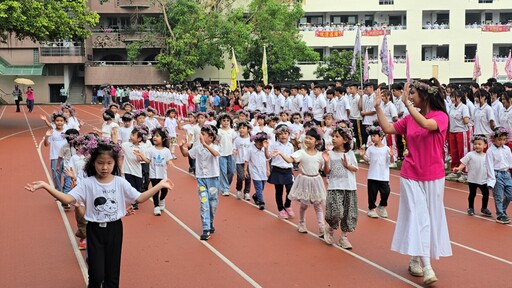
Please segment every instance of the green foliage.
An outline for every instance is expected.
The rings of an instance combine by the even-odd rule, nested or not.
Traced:
[[[351,79],[356,81],[360,81],[360,60],[358,55],[356,58],[356,70],[354,74],[350,76],[351,65],[352,63],[353,51],[349,50],[337,51],[339,50],[333,50],[329,56],[325,57],[324,62],[326,64],[319,64],[319,65],[314,73],[316,77],[321,78],[328,81],[331,81],[339,79],[344,80]]]
[[[247,29],[249,38],[244,38],[242,43],[235,43],[238,59],[241,65],[244,69],[244,78],[248,79],[252,77],[255,81],[261,81],[262,77],[261,67],[262,63],[263,47],[265,44],[267,48],[268,77],[270,82],[297,81],[302,77],[299,67],[295,66],[297,61],[319,61],[319,55],[302,40],[296,24],[304,14],[300,3],[288,4],[282,1],[274,0],[252,0],[248,8],[247,24],[245,29]]]
[[[140,42],[134,42],[129,44],[125,46],[125,48],[127,52],[127,60],[132,62],[137,61],[138,58],[140,54],[142,48]]]
[[[86,28],[95,26],[99,20],[98,14],[89,10],[86,0],[41,0],[37,1],[31,0],[4,0],[0,2],[0,41],[5,42],[10,34],[14,34],[19,39],[29,38],[34,41],[54,41],[58,39],[86,39],[92,33]]]

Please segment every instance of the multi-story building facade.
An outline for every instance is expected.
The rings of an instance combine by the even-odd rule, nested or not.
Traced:
[[[356,33],[354,25],[360,24],[363,34],[376,36],[361,36],[363,52],[367,50],[370,58],[369,78],[385,83],[388,77],[380,72],[381,64],[378,60],[383,37],[383,29],[389,30],[388,48],[394,59],[394,79],[405,80],[405,52],[409,54],[411,76],[415,78],[438,77],[442,83],[471,81],[475,55],[479,56],[482,75],[478,81],[482,82],[493,74],[492,58],[496,57],[500,79],[504,78],[505,59],[512,46],[511,35],[512,7],[509,0],[472,0],[454,1],[432,0],[427,2],[416,0],[361,0],[357,1],[337,0],[303,0],[305,16],[298,24],[304,41],[324,58],[334,50],[353,49]],[[100,23],[92,29],[92,36],[83,42],[59,41],[48,43],[35,43],[29,40],[20,41],[12,38],[6,44],[0,44],[0,96],[10,103],[14,102],[10,96],[16,77],[31,78],[35,83],[36,103],[60,102],[59,92],[62,87],[69,93],[71,102],[83,103],[90,98],[95,88],[104,84],[119,85],[164,85],[169,76],[156,68],[155,56],[159,53],[163,41],[155,41],[152,47],[144,47],[135,61],[129,61],[126,46],[144,36],[140,28],[144,18],[158,15],[162,11],[149,0],[112,0],[102,4],[97,0],[89,0],[89,7],[100,15]],[[210,67],[196,72],[191,80],[197,77],[212,81],[229,82],[230,69],[218,70]],[[298,63],[303,73],[303,80],[313,80],[318,63]],[[226,56],[226,67],[230,67],[228,56]]]

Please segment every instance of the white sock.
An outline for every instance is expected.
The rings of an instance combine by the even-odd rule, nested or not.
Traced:
[[[421,256],[421,259],[423,264],[423,268],[424,270],[430,268],[431,268],[430,257],[426,256]]]

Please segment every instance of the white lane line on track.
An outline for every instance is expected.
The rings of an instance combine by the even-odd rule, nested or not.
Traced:
[[[1,138],[0,139],[1,142],[3,140],[17,135],[20,134],[27,132],[31,131],[29,130],[31,129],[27,129],[22,131],[21,131],[10,134],[5,136]],[[40,126],[42,127],[37,127],[32,129],[33,131],[45,128],[47,128],[47,126]]]
[[[382,266],[349,250],[344,249],[335,245],[332,246],[336,248],[341,251],[350,255],[355,258],[368,264],[379,270],[392,276],[414,287],[424,287],[418,284],[408,280],[410,279],[405,278]],[[173,167],[178,170],[192,177],[190,173],[173,164]],[[276,218],[280,218],[275,214],[268,210],[264,210],[262,211]],[[281,219],[288,224],[297,228],[297,225],[290,221]],[[257,208],[257,206],[250,202],[244,200],[243,202],[247,204]],[[317,238],[319,236],[310,231],[307,233]],[[237,196],[231,193],[230,194],[235,197]],[[193,232],[195,236],[198,235]]]
[[[4,113],[6,110],[7,106],[4,106],[4,110],[3,108],[1,115],[0,113],[0,119],[3,117]]]
[[[203,241],[199,240],[200,236],[197,234],[189,227],[176,216],[170,212],[166,209],[162,210],[172,219],[177,223],[190,234],[199,241],[214,254],[219,258],[245,280],[254,287],[261,288],[259,287],[263,287],[253,279],[237,266],[230,260],[211,245],[207,241]]]
[[[77,241],[75,240],[75,236],[72,230],[71,226],[63,208],[62,207],[59,201],[55,201],[70,241],[76,258],[80,269],[82,273],[83,278],[86,285],[88,284],[88,270],[87,265],[78,247]],[[45,173],[47,178],[48,183],[53,184],[52,178],[44,161],[42,154],[41,149],[44,139],[37,143],[36,139],[31,126],[26,115],[25,111],[23,111],[24,115],[30,131],[31,135],[36,147],[40,162]]]

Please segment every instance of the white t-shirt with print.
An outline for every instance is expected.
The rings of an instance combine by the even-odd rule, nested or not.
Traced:
[[[103,223],[116,221],[125,216],[126,212],[126,205],[135,202],[140,195],[138,191],[130,185],[130,183],[123,178],[116,175],[110,183],[99,183],[94,175],[86,178],[68,193],[79,203],[84,203],[86,208],[84,217],[87,221]]]
[[[146,154],[147,158],[151,161],[149,167],[149,175],[150,179],[167,179],[167,165],[168,161],[172,159],[172,155],[169,149],[165,147],[161,147],[164,149],[158,149],[154,146],[153,146],[147,150]]]
[[[80,155],[75,154],[70,158],[69,162],[69,166],[73,171],[75,175],[76,183],[77,184],[81,182],[87,177],[86,173],[84,169],[86,163],[84,155]]]
[[[390,173],[389,175],[390,153],[390,148],[384,144],[382,147],[376,147],[375,145],[369,146],[366,151],[366,155],[368,158],[369,167],[368,172],[368,179],[372,180],[383,181],[389,181]]]
[[[328,190],[356,190],[357,186],[355,173],[347,169],[343,165],[342,160],[346,156],[349,163],[357,168],[358,168],[358,164],[354,154],[351,149],[348,153],[329,151],[328,152],[330,158],[329,163],[330,172],[328,176]]]
[[[189,155],[192,159],[196,159],[195,176],[198,178],[208,178],[219,177],[220,173],[219,164],[219,157],[214,155],[206,148],[201,144],[197,145],[193,144],[195,145],[189,150]],[[219,151],[219,147],[214,144],[209,144],[215,151]]]
[[[121,141],[121,143],[125,143],[130,141],[130,137],[133,130],[133,128],[132,126],[128,127],[123,126],[118,129],[118,131],[119,137]]]
[[[233,144],[233,148],[237,151],[237,154],[235,158],[235,163],[238,164],[244,164],[250,147],[253,145],[250,139],[250,136],[244,138],[240,136],[238,136],[235,140]]]

